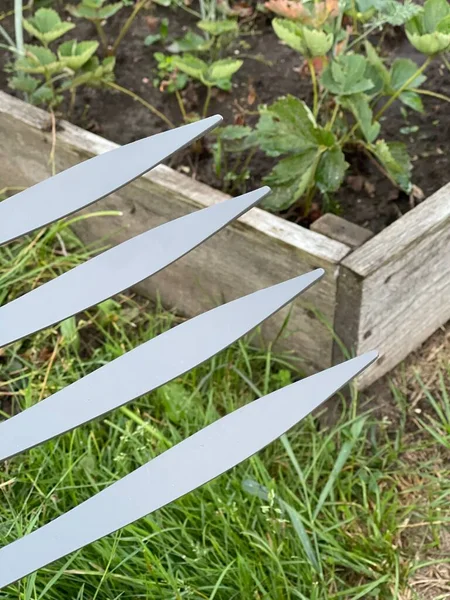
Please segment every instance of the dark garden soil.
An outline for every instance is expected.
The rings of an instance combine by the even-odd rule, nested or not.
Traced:
[[[288,47],[281,45],[272,32],[269,17],[260,14],[242,25],[243,34],[232,50],[236,56],[245,58],[244,65],[235,77],[232,93],[218,92],[214,96],[208,113],[222,113],[225,124],[242,123],[254,124],[257,118],[255,114],[258,104],[271,102],[281,95],[292,94],[310,101],[310,85],[308,76],[301,73],[299,55]],[[402,114],[398,105],[392,107],[383,124],[382,135],[387,139],[406,141],[414,166],[413,182],[427,197],[448,182],[450,177],[450,154],[447,150],[450,131],[450,111],[448,103],[429,97],[424,97],[425,115],[410,112]],[[144,46],[144,40],[156,18],[169,17],[169,39],[178,38],[189,28],[195,29],[195,18],[182,9],[164,9],[159,7],[139,14],[118,51],[116,71],[117,82],[149,101],[178,125],[182,120],[175,97],[160,92],[153,84],[156,63],[152,53],[165,50],[163,45]],[[346,155],[350,166],[345,184],[335,197],[342,216],[377,233],[411,208],[411,201],[403,192],[398,192],[367,158],[360,155]],[[166,129],[166,125],[144,107],[129,97],[110,89],[81,90],[71,121],[116,142],[124,144]],[[214,187],[222,186],[214,173],[211,154],[207,144],[196,154],[191,152],[179,153],[168,164]],[[384,36],[383,48],[389,59],[399,56],[409,57],[420,63],[424,58],[414,51],[401,32],[392,30]],[[435,61],[427,71],[428,78],[423,87],[450,96],[450,75],[444,66]],[[251,163],[251,177],[247,188],[257,187],[274,163],[260,152]],[[188,111],[199,111],[203,104],[204,90],[192,84],[183,94]],[[111,41],[115,38],[130,10],[124,8],[106,25]],[[73,33],[80,39],[96,39],[95,28],[86,22],[79,22]],[[308,220],[321,214],[318,207],[306,222],[300,210],[290,211],[286,218],[308,225]],[[0,49],[0,89],[7,89],[7,78],[2,68],[10,57]],[[10,1],[0,0],[0,14],[10,9]],[[11,22],[6,19],[1,23],[10,30]]]

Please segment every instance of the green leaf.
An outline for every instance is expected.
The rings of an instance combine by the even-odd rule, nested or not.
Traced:
[[[74,88],[84,85],[92,87],[98,87],[102,85],[106,82],[114,80],[115,57],[106,57],[101,64],[97,56],[93,56],[87,63],[85,63],[77,75],[68,86]]]
[[[77,5],[69,5],[66,7],[69,13],[78,18],[84,18],[93,21],[100,21],[109,18],[118,12],[123,6],[122,2],[115,3],[103,6],[103,2],[88,2],[85,0]]]
[[[57,58],[55,54],[50,49],[39,46],[29,45],[25,45],[25,55],[18,58],[15,64],[15,67],[17,71],[34,74],[50,74],[50,75],[63,70],[64,66]]]
[[[197,26],[204,31],[214,36],[218,36],[229,33],[237,33],[239,30],[237,21],[228,19],[226,20],[222,20],[212,21],[202,20],[197,23]]]
[[[410,91],[406,91],[399,95],[399,99],[403,104],[416,111],[420,113],[424,113],[424,108],[422,100],[419,94],[415,92]]]
[[[423,17],[424,33],[432,33],[436,31],[439,24],[442,20],[450,14],[450,6],[447,0],[427,0],[424,4],[424,12]]]
[[[188,31],[185,36],[171,43],[167,48],[168,51],[175,54],[185,52],[200,52],[208,50],[213,45],[213,40],[207,40],[202,36],[191,31]]]
[[[41,43],[47,44],[52,42],[62,36],[76,26],[72,23],[66,22],[62,22],[58,14],[55,10],[48,8],[41,8],[36,11],[34,16],[29,19],[23,19],[23,25],[26,31],[41,41]]]
[[[322,76],[322,85],[332,93],[341,96],[360,93],[372,89],[374,86],[373,82],[365,76],[366,70],[369,63],[366,58],[360,55],[344,55],[331,61],[325,70]]]
[[[9,80],[8,85],[11,89],[22,92],[28,94],[32,94],[36,90],[39,85],[39,81],[31,76],[25,73],[19,73],[13,77]]]
[[[298,154],[280,160],[269,175],[264,178],[264,183],[272,187],[272,193],[263,200],[262,206],[268,210],[278,212],[286,209],[300,199],[312,182],[319,155],[318,148],[310,148]]]
[[[376,71],[385,85],[389,85],[390,81],[390,74],[383,61],[378,54],[375,48],[366,39],[365,43],[365,47],[367,58],[370,64]]]
[[[334,144],[334,138],[332,134],[318,127],[310,110],[304,102],[299,99],[289,95],[281,98],[270,106],[260,109],[260,118],[257,126],[258,136],[261,148],[268,154],[272,156],[278,156],[284,153],[297,153],[302,152],[306,149],[320,145],[329,146]]]
[[[61,323],[60,327],[63,340],[64,343],[72,347],[76,350],[79,348],[80,338],[75,317],[70,317]]]
[[[303,27],[302,32],[303,37],[306,48],[307,48],[308,56],[315,57],[325,56],[331,48],[333,44],[333,35],[320,30],[310,29],[307,27]]]
[[[155,43],[161,40],[161,35],[159,34],[148,34],[144,40],[144,45],[147,46],[153,45]]]
[[[285,502],[280,500],[280,505],[287,513],[294,529],[299,539],[307,558],[313,566],[317,573],[320,573],[320,566],[315,552],[310,541],[309,536],[298,512],[291,506]]]
[[[406,145],[400,142],[386,142],[380,139],[372,148],[373,152],[399,186],[407,193],[411,192],[412,186],[410,178],[412,166],[407,150]]]
[[[60,104],[63,100],[63,96],[58,94],[55,95],[53,91],[45,84],[41,86],[35,91],[31,94],[30,99],[31,104],[36,105],[44,105],[48,106],[50,105],[54,107]]]
[[[190,54],[185,54],[181,56],[173,56],[173,65],[181,71],[194,78],[199,80],[204,83],[205,76],[207,72],[208,68],[207,63],[199,58],[194,56]]]
[[[190,395],[182,384],[176,382],[172,382],[159,389],[157,393],[161,400],[164,409],[164,413],[173,423],[178,424],[182,423],[185,419],[189,406],[189,402]]]
[[[431,56],[443,52],[450,48],[450,20],[447,19],[450,15],[450,6],[447,0],[427,0],[424,5],[423,10],[406,24],[406,32],[409,40],[414,47],[424,54]]]
[[[411,44],[421,53],[432,56],[445,51],[450,47],[450,34],[444,34],[439,32],[435,32],[431,34],[418,35],[409,33],[407,29],[406,34]]]
[[[338,190],[342,184],[345,173],[349,165],[345,160],[344,153],[337,145],[321,154],[315,177],[317,185],[322,192],[333,192]]]
[[[403,87],[406,83],[417,71],[419,67],[415,62],[410,59],[404,58],[397,58],[394,62],[391,68],[390,75],[390,80],[391,88],[396,91]],[[417,88],[426,80],[426,76],[420,74],[409,84],[408,88]]]
[[[234,73],[236,73],[241,67],[244,61],[236,59],[227,58],[225,59],[219,60],[212,63],[209,67],[206,75],[206,79],[213,84],[217,82],[230,80]]]
[[[273,29],[280,40],[284,42],[290,47],[304,55],[307,55],[307,48],[304,41],[302,33],[302,27],[298,24],[287,19],[275,18],[272,22]]]
[[[342,98],[342,104],[352,112],[364,136],[368,142],[373,142],[379,134],[380,130],[380,124],[377,122],[373,123],[373,113],[370,107],[367,96],[364,94],[355,94]]]
[[[84,41],[79,43],[75,40],[71,40],[60,45],[58,49],[58,55],[63,64],[69,68],[76,71],[80,69],[85,64],[88,62],[98,49],[99,43],[95,41]]]

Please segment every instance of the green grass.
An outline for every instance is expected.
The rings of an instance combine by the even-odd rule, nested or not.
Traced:
[[[448,461],[450,431],[449,369],[443,367],[440,390],[425,390],[421,415],[409,409],[406,398],[397,390],[392,391],[395,419],[390,421],[359,412],[356,394],[343,410],[341,420],[332,428],[321,427],[318,419],[308,418],[280,441],[198,491],[0,592],[0,599],[66,600],[165,599],[253,600],[393,598],[405,599],[422,598],[419,575],[438,565],[445,567],[443,536],[449,522],[450,483]],[[107,417],[38,447],[3,464],[0,473],[0,545],[4,545],[60,515],[207,424],[261,395],[288,383],[297,376],[284,357],[254,349],[254,340],[248,338],[186,375]],[[121,297],[79,317],[0,351],[0,399],[4,411],[27,407],[173,325],[177,318],[138,299]],[[0,305],[82,260],[89,254],[66,229],[59,227],[0,250]],[[448,598],[438,585],[432,598]]]

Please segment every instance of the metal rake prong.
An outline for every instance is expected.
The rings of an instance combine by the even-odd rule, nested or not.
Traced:
[[[247,333],[275,312],[306,290],[324,275],[323,268],[314,271],[230,302],[200,315],[168,331],[132,350],[37,404],[0,424],[0,460],[4,460],[111,411],[142,395],[155,389],[195,367],[210,358]]]
[[[270,192],[270,188],[264,187],[232,199],[227,200],[164,224],[135,237],[91,259],[68,272],[9,303],[0,308],[0,347],[52,325],[92,306],[132,286],[166,267],[200,244],[251,208]]]
[[[218,125],[222,120],[221,116],[217,115],[131,143],[83,162],[48,179],[0,203],[0,246],[18,237],[55,221],[93,203],[110,194],[147,172],[176,151],[181,149]]]
[[[235,466],[263,448],[290,429],[362,371],[376,359],[377,352],[370,352],[291,385],[253,402],[227,415],[188,438],[71,510],[30,534],[0,549],[0,589],[58,559],[122,528],[164,506],[199,487]]]

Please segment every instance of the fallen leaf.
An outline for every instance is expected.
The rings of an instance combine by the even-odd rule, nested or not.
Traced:
[[[160,18],[153,16],[147,16],[146,15],[145,20],[150,31],[156,31],[158,27],[160,22]]]
[[[265,7],[269,10],[277,14],[286,18],[293,19],[298,19],[300,20],[306,17],[310,17],[309,13],[302,3],[294,0],[269,0],[265,3]]]
[[[250,81],[248,85],[248,89],[247,102],[249,106],[251,106],[255,103],[256,99],[256,91],[252,83]]]
[[[358,192],[362,191],[365,182],[364,177],[360,175],[355,175],[357,176],[348,176],[346,180],[346,181],[350,188],[357,192]]]
[[[366,192],[371,198],[374,197],[376,189],[376,186],[372,183],[366,180],[365,182],[364,180],[364,188]]]

